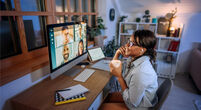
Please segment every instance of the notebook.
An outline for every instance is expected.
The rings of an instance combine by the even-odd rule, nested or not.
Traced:
[[[71,98],[65,99],[60,95],[59,94],[58,92],[55,92],[55,105],[59,105],[63,104],[68,103],[79,101],[85,100],[86,98],[84,94],[82,94],[75,96]]]
[[[65,88],[66,91],[63,91],[57,92],[65,99],[71,98],[78,95],[88,92],[89,90],[80,84],[77,84],[77,85],[69,87],[70,88]]]

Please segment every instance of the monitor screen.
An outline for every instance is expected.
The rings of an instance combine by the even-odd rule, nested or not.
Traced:
[[[50,64],[51,72],[52,72],[65,65],[69,63],[75,59],[81,56],[87,52],[87,48],[86,29],[86,23],[82,23],[82,22],[80,23],[66,23],[58,24],[48,25],[48,32],[49,48],[50,60]]]

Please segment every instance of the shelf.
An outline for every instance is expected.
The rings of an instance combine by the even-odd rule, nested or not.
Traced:
[[[156,35],[156,38],[160,39],[164,39],[177,40],[177,41],[181,39],[178,37],[168,37],[164,35]]]
[[[161,50],[156,50],[156,52],[165,53],[178,54],[177,50],[176,52],[174,51]]]
[[[164,60],[160,59],[158,59],[153,63],[158,65],[162,64],[171,65],[176,65],[176,62],[173,61],[169,63]]]
[[[128,35],[129,36],[133,34],[128,33],[120,33],[120,35]]]
[[[123,24],[148,24],[157,25],[157,23],[144,23],[132,22],[120,22]]]
[[[168,63],[164,61],[160,60],[157,60],[156,63],[156,71],[159,77],[168,78],[174,79],[173,78],[175,77],[176,65],[175,63]]]

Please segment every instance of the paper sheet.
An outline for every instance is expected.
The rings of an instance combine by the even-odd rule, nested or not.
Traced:
[[[101,60],[91,66],[93,68],[102,70],[109,71],[110,73],[110,69],[109,64],[110,60]]]
[[[58,92],[62,97],[66,99],[69,98],[70,98],[77,95],[82,94],[89,91],[89,90],[80,84],[77,84],[77,85],[67,88],[64,89],[70,89],[70,90],[59,92]]]

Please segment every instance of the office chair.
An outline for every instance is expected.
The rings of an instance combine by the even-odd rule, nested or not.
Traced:
[[[156,93],[158,97],[158,102],[154,107],[150,107],[149,110],[160,110],[162,106],[170,92],[171,88],[173,84],[172,80],[168,79],[166,79],[160,86],[157,91]],[[124,105],[119,105],[121,104],[117,105],[115,104],[114,106],[112,102],[110,105],[106,103],[105,105],[100,107],[99,110],[110,110],[108,108],[110,107],[108,106],[113,106],[114,109],[115,107],[119,109],[116,110],[122,110],[126,108],[122,106]]]
[[[156,93],[158,97],[158,102],[155,106],[150,108],[150,110],[160,110],[162,106],[169,94],[172,86],[173,84],[172,80],[168,79],[166,79],[160,86],[157,91]]]

